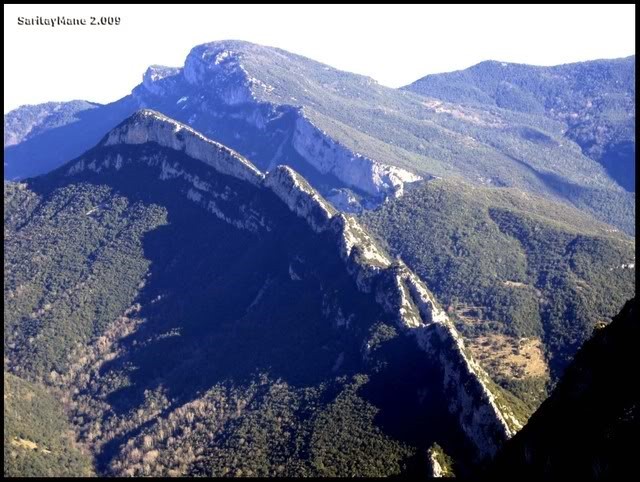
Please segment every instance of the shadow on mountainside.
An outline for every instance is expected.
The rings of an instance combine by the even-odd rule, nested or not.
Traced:
[[[51,171],[65,162],[78,156],[92,147],[110,130],[130,115],[136,110],[136,104],[129,96],[113,103],[77,112],[73,115],[78,119],[71,123],[36,133],[31,137],[15,145],[4,148],[4,179],[26,178],[39,175]],[[25,163],[26,158],[29,162]]]
[[[185,199],[183,182],[176,180],[161,181],[141,165],[127,165],[120,170],[83,174],[82,182],[110,185],[131,203],[156,204],[167,210],[167,223],[143,235],[144,257],[151,262],[146,283],[135,300],[143,307],[136,316],[144,320],[136,331],[120,340],[119,356],[101,365],[100,380],[122,380],[121,388],[109,388],[104,398],[114,416],[126,418],[144,406],[148,394],[160,389],[171,405],[167,412],[194,400],[214,386],[246,387],[264,373],[271,380],[281,380],[294,389],[313,388],[342,376],[369,374],[369,380],[357,394],[378,409],[374,423],[389,437],[419,448],[417,455],[407,462],[407,471],[423,472],[427,448],[436,441],[461,461],[469,460],[471,451],[454,418],[448,413],[440,368],[406,336],[398,336],[386,342],[375,357],[380,363],[364,362],[361,350],[372,325],[378,321],[393,323],[382,312],[373,295],[359,292],[338,253],[337,246],[328,233],[317,235],[269,191],[226,176],[209,174],[208,182],[227,185],[247,199],[257,200],[270,216],[274,229],[255,234],[237,229]],[[128,439],[140,433],[151,421],[105,443],[97,459],[99,470],[103,472]],[[192,172],[203,166],[183,156],[179,161]]]

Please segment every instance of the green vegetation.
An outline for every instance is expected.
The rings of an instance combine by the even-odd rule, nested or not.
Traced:
[[[97,474],[129,476],[389,476],[425,476],[430,447],[448,474],[455,458],[455,473],[463,477],[473,465],[474,452],[449,408],[441,365],[418,348],[412,338],[399,335],[372,295],[359,292],[328,234],[316,235],[269,191],[217,173],[180,153],[150,145],[97,147],[85,154],[85,171],[70,174],[67,166],[22,184],[5,183],[5,475],[91,475],[94,462],[77,447],[69,427],[94,457]],[[177,90],[148,104],[183,121],[198,115],[195,127],[243,152],[265,168],[275,159],[300,161],[312,175],[312,185],[337,182],[314,172],[290,143],[300,111],[330,137],[355,152],[423,174],[449,177],[420,184],[361,217],[391,253],[398,255],[423,278],[469,343],[481,340],[491,350],[498,334],[519,361],[518,343],[526,338],[546,357],[533,376],[519,376],[488,363],[486,381],[500,406],[524,421],[547,394],[547,364],[554,384],[584,340],[635,293],[634,240],[593,219],[591,215],[631,232],[635,223],[635,195],[612,182],[616,171],[606,164],[635,149],[629,138],[628,92],[570,97],[564,89],[550,105],[537,88],[498,83],[490,94],[477,88],[462,106],[383,87],[369,79],[339,71],[285,52],[232,41],[242,58],[244,74],[232,69],[215,80],[222,93],[253,74],[260,104],[230,105],[212,95],[196,106],[175,100],[199,87],[172,80]],[[7,138],[6,162],[34,151],[52,164],[33,164],[34,170],[47,168],[105,131],[105,127],[139,104],[128,98],[107,108],[80,103],[62,106],[52,118],[46,110],[24,108],[4,119],[12,128]],[[615,74],[592,77],[588,69],[582,84],[606,84]],[[591,124],[570,120],[589,115],[589,101],[601,112]],[[100,162],[119,155],[116,169]]]
[[[9,358],[8,367],[26,378],[42,380],[65,372],[72,348],[86,343],[99,334],[131,304],[149,264],[143,256],[141,241],[146,232],[166,222],[166,214],[160,207],[127,200],[105,185],[97,186],[82,183],[63,187],[53,193],[37,194],[21,184],[5,183],[5,256],[4,273],[5,287],[4,330],[5,356]]]
[[[60,395],[79,439],[94,455],[99,475],[403,475],[422,474],[426,466],[426,450],[436,438],[464,469],[474,457],[454,417],[449,414],[440,368],[409,337],[399,336],[372,296],[358,292],[330,236],[318,236],[269,191],[219,174],[196,161],[167,150],[146,146],[125,146],[93,151],[90,156],[119,155],[125,160],[119,170],[87,171],[67,177],[65,168],[21,185],[5,184],[5,345],[8,369],[32,380],[41,380]],[[181,179],[158,180],[159,167],[140,162],[147,156],[166,156],[226,198],[216,198],[218,208],[240,220],[243,212],[258,212],[270,230],[244,231],[226,223],[186,197],[187,184]]]
[[[408,90],[391,89],[377,84],[373,79],[333,69],[318,62],[282,51],[243,42],[221,42],[199,47],[193,56],[209,51],[211,55],[226,49],[238,53],[248,74],[273,88],[264,89],[254,84],[253,92],[257,99],[275,104],[301,107],[308,118],[331,138],[353,151],[387,164],[400,166],[425,175],[464,179],[476,184],[500,187],[515,187],[570,203],[632,234],[635,223],[635,197],[627,184],[617,185],[634,177],[628,152],[621,161],[626,167],[620,171],[609,169],[606,159],[596,155],[591,158],[583,153],[602,143],[601,151],[615,157],[634,138],[635,72],[633,59],[580,63],[571,68],[555,67],[548,70],[527,66],[509,65],[506,72],[515,72],[510,83],[499,83],[507,75],[499,63],[484,63],[469,71],[489,72],[477,79],[465,72],[441,75],[444,81],[434,82],[435,88],[422,92],[420,80]],[[226,127],[210,122],[202,131],[244,153],[265,169],[273,157],[276,142],[264,154],[254,146],[256,133],[238,141]],[[467,103],[466,99],[450,98],[446,92],[459,73],[465,89],[481,95],[483,102]],[[216,82],[227,89],[237,84],[240,73],[229,66],[229,75],[216,77]],[[169,106],[169,115],[186,119],[194,112]],[[495,88],[502,100],[497,103],[490,100]],[[587,137],[576,134],[579,128],[591,132]],[[546,115],[552,107],[557,114]],[[430,96],[425,98],[409,90]],[[176,99],[185,94],[176,92]]]
[[[92,459],[75,444],[73,432],[68,424],[60,402],[42,387],[4,372],[4,477],[64,477],[89,476],[93,474]]]
[[[208,170],[201,164],[172,152],[173,160],[230,199],[218,207],[236,218],[252,208],[263,215],[271,230],[258,233],[235,229],[184,197],[185,184],[179,179],[160,181],[151,165],[128,161],[118,170],[66,177],[64,169],[25,184],[5,183],[5,367],[23,377],[44,382],[59,393],[81,442],[95,455],[97,473],[117,475],[406,475],[427,473],[427,449],[437,440],[456,461],[456,474],[468,471],[474,454],[449,411],[440,370],[409,338],[399,336],[370,296],[357,291],[332,242],[313,233],[270,193]],[[585,333],[613,308],[617,299],[634,290],[633,270],[617,267],[634,261],[632,240],[576,210],[512,190],[479,188],[459,182],[437,180],[422,186],[362,217],[366,223],[423,277],[468,339],[489,333],[543,338],[555,377]],[[488,381],[500,404],[524,421],[540,402],[544,378],[495,378],[506,391]],[[145,146],[115,149],[124,159],[143,159],[152,152]],[[565,313],[570,307],[576,311],[567,324]],[[168,151],[155,148],[152,155],[166,155]],[[144,191],[139,189],[139,179],[146,179]]]
[[[99,105],[93,103],[77,100],[79,101],[59,102],[51,102],[35,105],[24,105],[8,113],[4,119],[5,124],[4,141],[5,147],[17,144],[43,131],[61,126],[78,120],[78,114],[83,111],[89,109],[95,108]]]
[[[440,445],[434,443],[429,449],[428,453],[431,458],[437,463],[439,468],[441,472],[437,476],[444,477],[454,477],[455,475],[453,468],[454,460],[446,454]]]
[[[497,376],[494,378],[496,383],[514,395],[524,406],[524,410],[522,411],[525,416],[522,420],[527,420],[535,411],[548,395],[548,391],[546,387],[547,381],[547,377],[529,377],[520,379]]]
[[[80,121],[53,128],[45,128],[20,144],[6,148],[6,177],[44,172],[88,150],[108,130],[143,104],[185,123],[245,155],[263,170],[272,169],[276,163],[291,164],[317,188],[346,187],[331,174],[320,174],[296,149],[291,141],[301,114],[319,128],[312,139],[297,139],[297,143],[317,142],[327,148],[317,155],[330,156],[330,141],[385,164],[406,168],[426,177],[460,178],[484,186],[515,187],[570,203],[631,234],[635,224],[635,196],[629,181],[634,178],[635,84],[634,62],[629,59],[582,63],[572,67],[540,68],[486,62],[464,72],[426,77],[442,79],[431,83],[424,79],[407,90],[379,86],[373,79],[335,69],[312,60],[277,49],[236,41],[222,41],[196,47],[191,54],[193,63],[212,58],[225,51],[232,52],[218,69],[207,70],[203,85],[188,83],[179,72],[158,82],[162,95],[153,94],[143,84],[134,89],[134,94],[112,104],[79,112]],[[229,105],[227,95],[240,93],[250,87],[256,101]],[[19,119],[19,111],[11,114]]]
[[[404,197],[389,201],[377,211],[365,213],[361,219],[381,240],[385,240],[391,252],[400,256],[423,279],[454,318],[461,333],[469,340],[488,333],[502,333],[514,337],[541,337],[546,348],[553,379],[557,378],[582,342],[588,338],[596,322],[610,318],[635,291],[635,269],[627,267],[636,259],[633,240],[604,225],[594,223],[590,217],[574,209],[513,190],[480,188],[460,182],[436,180],[408,192]]]
[[[4,115],[4,179],[16,179],[47,172],[61,163],[81,154],[82,150],[77,150],[72,147],[78,143],[78,139],[82,139],[85,147],[91,146],[91,142],[97,141],[100,137],[95,137],[84,126],[77,130],[71,126],[71,131],[76,131],[61,143],[55,134],[58,130],[72,125],[81,126],[91,112],[99,112],[99,104],[78,100],[66,102],[50,102],[34,105],[24,105]],[[106,124],[100,121],[100,128],[110,128],[108,114]],[[21,146],[27,146],[24,151]]]
[[[358,389],[369,381],[367,376],[359,376],[338,395],[334,401],[317,416],[314,425],[314,433],[311,443],[311,462],[318,476],[376,476],[381,473],[400,474],[403,468],[403,460],[412,455],[415,449],[387,438],[375,424],[375,417],[378,411],[375,406],[367,402],[357,395]]]
[[[514,438],[507,442],[482,475],[491,479],[516,478],[524,480],[561,479],[569,478],[615,480],[634,472],[636,465],[638,428],[640,420],[638,410],[636,350],[640,329],[638,321],[637,302],[633,297],[608,326],[597,330],[578,352],[551,395],[531,418],[528,423]]]
[[[497,107],[513,111],[543,116],[565,123],[567,127],[564,135],[578,144],[586,155],[600,162],[610,176],[628,191],[635,191],[635,55],[626,58],[607,60],[599,60],[549,67],[540,67],[491,61],[483,62],[465,70],[427,76],[406,87],[410,91],[451,102],[486,108]],[[531,132],[528,137],[534,136],[540,140],[540,133]],[[606,202],[600,205],[606,208]]]

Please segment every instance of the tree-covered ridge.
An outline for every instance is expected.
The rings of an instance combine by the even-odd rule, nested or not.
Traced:
[[[458,182],[436,180],[410,191],[403,197],[388,202],[378,210],[364,213],[362,221],[419,275],[458,321],[458,327],[471,344],[476,341],[496,350],[505,338],[494,338],[498,333],[516,341],[522,339],[541,339],[552,380],[557,378],[582,342],[586,339],[597,322],[608,320],[635,291],[635,252],[633,240],[606,225],[594,223],[592,219],[577,210],[514,190],[481,188]],[[519,380],[499,380],[523,399],[531,388],[526,378]],[[544,398],[544,383],[535,382],[537,397],[531,397],[532,408]],[[495,377],[500,371],[499,367],[487,367]]]
[[[65,371],[71,351],[76,345],[83,345],[99,334],[132,303],[150,263],[142,256],[141,239],[146,232],[166,222],[166,215],[160,207],[139,202],[131,203],[107,186],[76,185],[62,188],[54,192],[34,192],[25,184],[5,183],[5,208],[4,321],[5,365],[26,378],[41,380],[52,378]]]
[[[404,88],[410,91],[450,102],[474,105],[494,106],[509,110],[546,116],[564,123],[566,127],[565,136],[578,144],[586,155],[602,163],[612,177],[627,190],[635,191],[635,55],[625,58],[609,60],[599,60],[548,67],[541,67],[492,61],[486,61],[464,70],[449,73],[429,75]]]
[[[47,173],[81,154],[96,144],[106,132],[136,110],[137,104],[127,97],[118,101],[104,105],[82,100],[58,103],[50,102],[42,104],[21,106],[4,115],[5,136],[4,155],[4,180],[23,179]]]
[[[41,386],[28,382],[4,371],[3,387],[4,392],[4,477],[72,477],[93,475],[92,458],[77,446],[74,440],[75,436],[68,423],[60,401]]]
[[[17,144],[45,130],[52,129],[79,120],[78,116],[81,111],[98,107],[97,104],[79,100],[66,102],[51,102],[35,105],[25,105],[13,110],[5,116],[4,148],[5,147]]]
[[[257,199],[269,230],[243,230],[212,214],[186,195],[190,185],[180,178],[163,178],[159,167],[128,161],[100,172],[88,170],[67,175],[74,164],[24,184],[5,185],[8,322],[10,339],[5,344],[8,369],[41,379],[59,393],[80,439],[96,457],[98,473],[113,475],[367,475],[422,474],[427,464],[426,448],[437,442],[455,457],[462,473],[469,468],[473,451],[449,411],[442,387],[442,369],[408,337],[400,336],[371,295],[359,293],[328,233],[317,235],[268,190],[219,174],[202,163],[154,145],[106,147],[87,154],[137,159],[171,157],[171,167],[185,169],[200,186],[209,185],[221,199]],[[27,275],[42,282],[39,290],[18,288],[26,283]],[[94,312],[98,299],[106,324]],[[26,263],[18,253],[30,253]]]

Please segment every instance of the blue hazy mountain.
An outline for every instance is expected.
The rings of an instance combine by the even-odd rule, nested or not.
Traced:
[[[579,144],[566,136],[567,121],[535,109],[513,109],[511,104],[462,103],[435,96],[430,99],[406,90],[386,88],[366,77],[345,72],[283,50],[237,41],[221,41],[194,47],[180,68],[151,66],[144,75],[143,81],[130,95],[114,103],[83,112],[80,119],[48,130],[5,149],[6,178],[23,177],[44,172],[92,146],[103,131],[113,126],[140,107],[150,107],[191,126],[252,159],[259,168],[266,171],[283,162],[295,168],[339,209],[352,212],[378,205],[383,198],[398,195],[414,181],[436,177],[461,178],[479,185],[515,187],[574,204],[602,220],[631,232],[635,217],[633,210],[635,196],[621,187],[602,164],[585,154]],[[607,60],[611,74],[627,67],[625,62]],[[605,75],[593,85],[608,84],[611,80]]]
[[[577,143],[585,154],[601,163],[613,179],[628,191],[635,191],[635,56],[611,60],[599,60],[548,67],[541,67],[492,61],[486,61],[464,70],[449,73],[429,75],[403,88],[430,97],[467,105],[498,107],[514,111],[546,116],[565,125],[565,137]]]

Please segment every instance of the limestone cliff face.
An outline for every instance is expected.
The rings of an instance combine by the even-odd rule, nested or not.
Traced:
[[[328,76],[324,81],[309,77],[305,80],[314,84],[313,89],[334,89],[333,77],[341,75],[333,70],[327,72],[317,65],[307,65],[310,61],[279,50],[236,41],[222,41],[195,46],[187,56],[183,67],[150,66],[142,76],[142,82],[132,89],[131,95],[109,105],[99,106],[94,114],[76,118],[68,112],[89,108],[67,104],[61,111],[64,115],[50,115],[51,105],[26,107],[5,116],[5,148],[28,141],[28,132],[53,131],[41,140],[35,140],[37,160],[43,167],[26,168],[34,163],[32,148],[11,149],[8,154],[6,177],[21,176],[32,171],[45,172],[90,149],[103,133],[140,109],[151,108],[179,121],[251,158],[254,164],[264,172],[284,163],[305,174],[310,183],[337,208],[346,212],[357,212],[377,206],[389,196],[401,196],[407,184],[423,179],[419,175],[397,166],[393,155],[371,149],[368,142],[357,142],[349,136],[344,137],[332,130],[331,116],[325,118],[318,102],[297,98],[298,81],[293,81],[308,68],[317,73],[318,68]],[[288,72],[296,75],[285,82],[277,72],[287,62],[294,62]],[[356,76],[356,84],[365,90],[372,81]],[[43,147],[54,141],[53,149]]]
[[[308,183],[305,179],[288,166],[279,166],[276,170],[271,172],[265,179],[265,185],[271,189],[289,208],[299,216],[305,218],[314,231],[319,232],[325,230],[329,221],[337,211],[315,191]]]
[[[252,83],[240,61],[240,57],[237,52],[229,48],[212,49],[206,44],[193,48],[185,61],[184,72],[184,78],[190,85],[209,88],[210,92],[215,93],[221,101],[230,106],[254,101],[256,97],[252,91]]]
[[[178,82],[178,75],[182,72],[182,68],[168,67],[156,65],[151,65],[143,75],[143,86],[151,93],[155,95],[164,95],[172,91]]]
[[[466,351],[462,339],[427,287],[402,261],[391,259],[354,217],[337,211],[300,175],[288,166],[278,166],[265,176],[246,159],[227,147],[208,139],[192,129],[153,111],[142,110],[107,134],[97,148],[125,146],[142,146],[148,143],[154,143],[189,157],[192,163],[175,161],[165,154],[141,155],[124,155],[117,151],[96,161],[90,151],[67,167],[68,176],[86,169],[99,172],[103,169],[120,169],[124,163],[143,162],[157,169],[160,180],[180,179],[187,183],[184,195],[237,228],[257,232],[271,229],[263,206],[247,200],[242,192],[244,184],[254,190],[268,189],[299,217],[304,219],[315,232],[332,237],[348,271],[362,292],[371,293],[402,331],[415,337],[417,344],[440,362],[452,413],[456,414],[463,430],[475,445],[479,457],[491,456],[505,440],[512,436],[520,426],[505,404],[500,402],[488,376]],[[207,174],[213,172],[226,175],[241,181],[234,189]],[[199,161],[212,169],[204,169],[192,160]]]
[[[353,217],[343,214],[333,214],[325,209],[321,196],[310,194],[308,185],[289,181],[295,175],[290,168],[280,166],[277,171],[282,174],[270,174],[265,183],[285,201],[298,216],[305,218],[316,232],[328,231],[334,236],[339,250],[348,270],[362,291],[375,293],[376,300],[396,321],[401,330],[408,334],[413,335],[421,348],[439,360],[443,370],[445,387],[450,397],[450,411],[458,416],[461,427],[476,447],[479,458],[490,456],[496,453],[497,449],[520,428],[520,424],[506,405],[499,402],[491,386],[490,379],[465,349],[462,338],[426,286],[403,262],[390,259]],[[316,213],[321,210],[323,215],[320,221]],[[284,186],[279,186],[279,181],[284,181]]]
[[[214,168],[218,172],[250,182],[256,186],[264,176],[252,163],[236,152],[223,145],[209,139],[189,127],[152,110],[145,109],[138,112],[110,132],[100,144],[107,146],[121,144],[143,144],[147,142],[154,142],[162,146],[183,152],[190,157],[203,162]]]
[[[282,132],[281,114],[283,110],[293,112],[295,120],[286,127],[287,132],[284,138],[301,157],[321,174],[334,176],[348,188],[353,188],[371,197],[373,204],[381,202],[386,196],[402,196],[405,184],[422,180],[420,176],[401,168],[389,165],[356,152],[339,143],[316,125],[294,101],[284,104],[271,95],[274,87],[253,76],[242,62],[250,45],[233,42],[215,42],[194,47],[186,58],[184,68],[180,69],[152,66],[144,76],[143,84],[148,92],[177,99],[175,116],[182,119],[181,115],[189,116],[186,122],[203,125],[203,119],[213,116],[223,118],[228,116],[235,121],[243,121],[250,127],[275,135]],[[284,156],[281,151],[267,163],[265,159],[255,160],[264,170],[285,163],[297,169],[296,160]],[[152,105],[154,101],[136,91],[140,103]],[[216,137],[215,122],[212,127],[205,129],[205,134]],[[203,102],[202,99],[215,99],[215,102]]]
[[[443,472],[444,472],[439,462],[436,457],[432,454],[429,454],[430,471],[427,475],[430,477],[434,478],[438,478],[443,477]]]
[[[427,451],[428,469],[427,476],[431,478],[439,478],[447,476],[450,476],[446,467],[443,467],[443,461],[442,459],[443,455],[440,448],[432,446]]]
[[[98,173],[112,169],[119,170],[126,164],[142,164],[156,171],[158,178],[164,181],[179,180],[184,182],[181,192],[191,201],[200,205],[220,219],[239,229],[255,232],[272,229],[262,206],[249,196],[251,189],[262,189],[263,174],[245,158],[227,147],[211,140],[190,128],[151,110],[141,110],[108,133],[97,146],[74,161],[66,169],[66,174],[71,176],[84,171],[91,171]],[[149,142],[181,154],[185,157],[171,155],[170,151],[154,149],[145,152],[144,148]],[[238,180],[233,184],[220,179],[219,173]],[[97,156],[94,149],[102,149]]]
[[[380,197],[387,195],[401,196],[403,192],[404,184],[419,181],[421,177],[400,168],[384,164],[358,153],[353,152],[329,137],[321,130],[314,125],[311,119],[301,113],[296,122],[292,142],[294,149],[320,172],[324,174],[331,173],[350,187],[355,187],[373,196]]]

